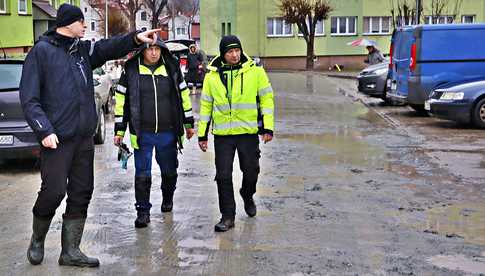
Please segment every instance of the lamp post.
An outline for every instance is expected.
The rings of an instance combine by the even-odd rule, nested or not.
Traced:
[[[108,21],[109,23],[108,16],[108,0],[105,0],[105,37],[107,40],[108,36]]]
[[[420,24],[420,20],[422,8],[422,0],[416,0],[416,24]]]

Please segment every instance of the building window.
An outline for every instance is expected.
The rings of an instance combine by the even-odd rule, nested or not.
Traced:
[[[182,27],[177,27],[176,30],[176,34],[179,35],[186,35],[186,28]]]
[[[357,23],[357,17],[332,17],[331,20],[331,33],[334,35],[356,35]]]
[[[88,11],[88,8],[86,6],[84,9],[84,10],[85,15]]]
[[[92,22],[91,20],[90,27],[91,32],[95,32],[96,30],[96,23],[94,20]]]
[[[462,18],[462,23],[465,23],[470,24],[475,22],[475,15],[463,15]]]
[[[225,36],[226,34],[225,23],[221,23],[221,37]]]
[[[315,36],[324,36],[324,22],[322,21],[317,21],[317,23],[315,27]],[[298,28],[298,34],[299,36],[303,36],[303,35]],[[309,23],[307,19],[307,26],[308,30],[310,30]]]
[[[0,13],[6,13],[7,6],[6,4],[6,0],[0,0]]]
[[[232,34],[231,26],[231,22],[228,22],[227,25],[227,34],[230,35]]]
[[[281,18],[268,18],[267,21],[267,36],[292,36],[293,34],[292,25],[287,23]]]
[[[141,21],[147,21],[147,15],[146,11],[142,11],[140,15],[141,19]]]
[[[425,19],[425,24],[452,24],[454,21],[454,16],[445,15],[443,16],[426,16]]]
[[[401,16],[403,17],[397,17],[396,20],[396,25],[399,27],[415,25],[416,23],[416,18],[411,16],[407,17]]]
[[[27,14],[27,0],[18,0],[18,13],[21,14]]]
[[[391,29],[391,17],[364,17],[364,34],[389,34]]]

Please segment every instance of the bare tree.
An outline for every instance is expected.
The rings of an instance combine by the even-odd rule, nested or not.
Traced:
[[[159,27],[159,18],[164,8],[167,6],[168,0],[144,0],[145,4],[147,5],[151,12],[151,23],[152,29],[155,29]]]
[[[318,22],[327,19],[333,8],[327,0],[281,0],[279,8],[283,18],[288,24],[296,24],[305,41],[307,46],[306,69],[309,70],[313,70],[314,64],[314,41],[316,25]]]
[[[394,29],[400,26],[411,25],[415,23],[416,16],[417,12],[416,7],[416,0],[389,0],[390,5],[391,9],[392,22]]]
[[[188,4],[187,10],[189,14],[189,25],[188,36],[190,40],[192,37],[192,25],[196,16],[199,14],[200,4],[200,0],[184,0],[187,1],[189,5]]]
[[[431,19],[433,24],[440,23],[438,19],[442,16],[451,16],[455,22],[456,18],[456,17],[459,13],[463,0],[431,0],[430,3]]]
[[[132,31],[136,30],[136,15],[138,11],[140,11],[141,8],[143,4],[143,0],[113,0],[113,4],[114,2],[119,8],[126,18],[128,19],[129,23],[129,30]]]

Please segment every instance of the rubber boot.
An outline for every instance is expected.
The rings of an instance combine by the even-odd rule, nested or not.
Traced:
[[[138,211],[137,214],[137,218],[134,223],[136,228],[144,228],[148,226],[148,223],[150,223],[150,213],[145,211]]]
[[[175,175],[162,175],[162,187],[161,185],[163,200],[162,198],[161,212],[171,212],[173,208],[173,200],[174,192],[176,188],[177,179],[178,175],[174,174]]]
[[[29,247],[27,253],[27,257],[29,261],[32,265],[38,265],[42,263],[44,256],[44,242],[52,220],[52,217],[44,219],[39,218],[34,215],[33,218],[33,231]]]
[[[79,248],[80,243],[82,238],[86,218],[68,219],[64,218],[62,226],[61,242],[62,248],[61,254],[58,261],[59,265],[71,266],[88,267],[98,267],[100,263],[98,259],[94,258],[87,257]]]

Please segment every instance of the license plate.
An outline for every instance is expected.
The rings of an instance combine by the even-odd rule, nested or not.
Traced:
[[[0,145],[12,145],[14,141],[13,136],[11,135],[0,135]]]
[[[430,111],[430,102],[429,101],[425,101],[424,105],[424,109],[428,111]]]
[[[391,85],[391,90],[394,91],[397,89],[397,83],[396,82],[392,82]]]

